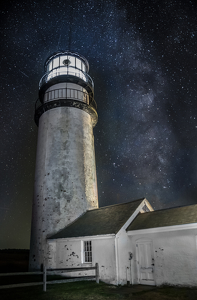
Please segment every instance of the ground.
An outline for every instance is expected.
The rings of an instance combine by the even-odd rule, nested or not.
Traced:
[[[0,300],[8,300],[12,299],[17,300],[36,300],[82,300],[103,300],[107,299],[122,300],[126,299],[139,300],[167,300],[171,299],[176,300],[184,300],[188,299],[195,300],[197,299],[197,288],[169,287],[170,286],[157,287],[137,285],[133,286],[118,286],[108,285],[101,282],[97,284],[93,281],[84,281],[80,282],[75,282],[69,283],[48,285],[46,293],[42,291],[42,286],[25,287],[21,288],[5,289],[0,289]]]

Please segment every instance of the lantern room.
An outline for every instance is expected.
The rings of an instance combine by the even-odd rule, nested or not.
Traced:
[[[41,102],[43,102],[43,98],[46,91],[51,86],[55,84],[61,83],[74,84],[73,91],[78,90],[76,85],[80,86],[85,89],[80,89],[84,94],[86,90],[87,95],[86,99],[88,95],[93,97],[94,84],[90,76],[88,75],[89,67],[88,61],[82,56],[78,54],[67,51],[61,51],[54,54],[47,59],[45,63],[45,74],[41,79],[39,85],[39,96]],[[44,98],[44,103],[46,100]],[[73,95],[77,93],[75,93],[75,91]]]
[[[49,80],[54,77],[61,75],[69,75],[78,77],[84,80],[85,81],[89,80],[88,79],[85,73],[88,73],[89,69],[89,65],[86,59],[81,56],[74,53],[68,52],[67,53],[63,52],[64,53],[59,53],[51,57],[46,61],[45,66],[45,71],[48,73],[47,80]]]
[[[68,51],[59,51],[51,55],[46,61],[44,67],[44,74],[39,83],[39,97],[36,102],[35,113],[35,120],[37,124],[40,116],[46,111],[53,108],[60,106],[72,106],[80,108],[87,111],[92,115],[93,123],[95,125],[97,121],[96,104],[94,97],[94,84],[92,78],[88,74],[89,68],[89,64],[87,60],[81,55]]]

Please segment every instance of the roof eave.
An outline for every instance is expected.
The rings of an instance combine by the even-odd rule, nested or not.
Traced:
[[[113,238],[117,235],[114,233],[112,234],[106,234],[98,235],[86,236],[72,237],[56,238],[48,238],[46,239],[52,241],[59,240],[63,241],[73,240],[71,241],[76,240],[82,240],[87,239],[85,240],[90,239],[102,239]]]
[[[163,232],[175,231],[182,230],[197,229],[197,223],[191,223],[187,224],[175,225],[159,227],[151,228],[142,229],[132,230],[128,230],[127,233],[130,236],[144,234],[152,233]]]

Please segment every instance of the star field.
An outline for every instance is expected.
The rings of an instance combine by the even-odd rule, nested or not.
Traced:
[[[146,197],[155,209],[197,203],[197,106],[196,102],[197,62],[197,5],[195,1],[117,1],[92,0],[76,1],[21,1],[17,0],[0,2],[0,32],[1,42],[0,99],[1,137],[0,164],[0,248],[29,248],[31,217],[31,208],[33,196],[34,171],[36,152],[37,129],[34,120],[34,106],[38,96],[38,83],[44,73],[43,66],[47,56],[60,49],[76,51],[86,57],[90,65],[90,73],[95,85],[95,99],[97,103],[99,120],[94,130],[99,200],[100,206],[110,205]]]

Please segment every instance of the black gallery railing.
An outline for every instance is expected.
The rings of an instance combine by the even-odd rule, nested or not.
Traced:
[[[93,88],[94,88],[94,84],[92,78],[86,73],[79,69],[72,67],[71,67],[60,66],[44,74],[39,83],[39,88],[44,84],[48,82],[51,79],[58,76],[65,75],[69,75],[74,76],[80,78],[89,85]]]
[[[94,102],[94,106],[96,105],[94,100],[92,96],[89,94],[87,92],[71,88],[60,88],[62,89],[57,89],[50,91],[46,92],[44,96],[44,103],[50,103],[50,101],[52,101],[60,99],[68,99],[75,100],[88,104],[88,105]],[[38,98],[35,104],[35,110],[37,110],[41,105],[42,107],[43,103],[41,103],[39,98]]]
[[[73,99],[85,102],[87,104],[89,104],[89,94],[85,91],[80,90],[71,88],[58,88],[60,89],[50,90],[52,91],[47,91],[44,96],[44,102],[46,102],[58,99],[63,99],[61,98],[68,99]]]

